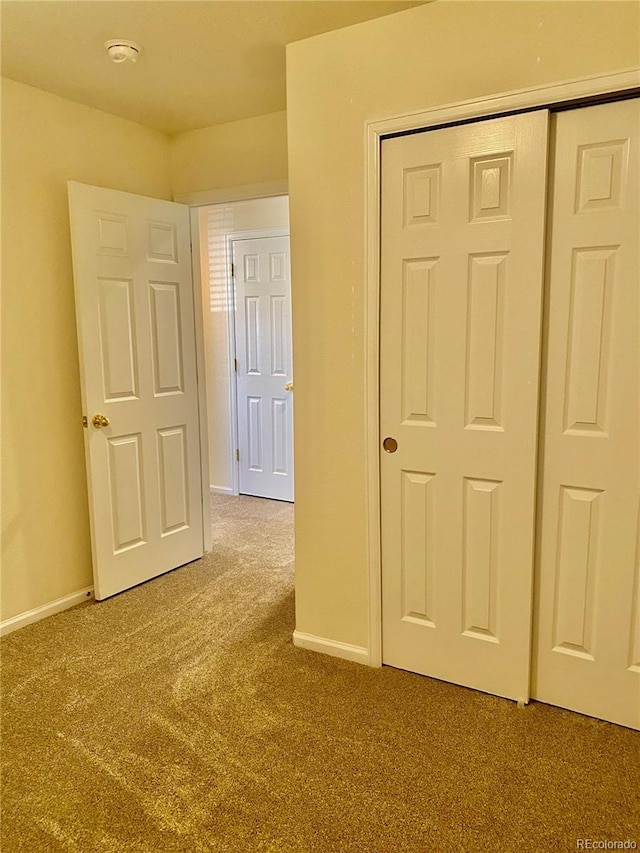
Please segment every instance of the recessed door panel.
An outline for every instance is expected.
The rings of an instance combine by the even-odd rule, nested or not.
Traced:
[[[501,409],[503,358],[503,332],[507,255],[503,254],[473,256],[469,257],[469,279],[467,304],[466,424],[467,428],[503,430]]]
[[[246,348],[245,358],[246,370],[248,374],[257,375],[261,374],[260,363],[260,336],[261,332],[260,325],[260,296],[245,296],[245,305],[246,330],[245,334]]]
[[[402,619],[410,621],[418,620],[420,623],[434,627],[434,551],[433,547],[434,527],[434,506],[435,474],[402,470],[401,499],[401,534],[402,538],[401,555]]]
[[[617,247],[606,247],[573,250],[568,337],[568,350],[566,362],[567,376],[565,394],[565,431],[606,434],[606,410],[607,388],[609,382],[608,355],[610,335],[611,305],[613,296],[611,289],[615,280],[615,259]]]
[[[288,259],[286,253],[282,252],[276,252],[274,253],[270,253],[269,258],[270,281],[277,282],[284,281],[287,276],[287,271]]]
[[[435,391],[434,384],[435,354],[436,292],[437,258],[403,260],[403,288],[402,292],[403,308],[402,357],[402,400],[403,422],[425,426],[435,425]]]
[[[272,423],[271,427],[272,435],[272,473],[283,476],[288,475],[288,447],[289,443],[288,430],[288,402],[285,398],[272,399]]]
[[[162,536],[173,534],[189,526],[189,502],[187,436],[186,425],[160,429],[157,433],[157,445],[161,514],[161,528]]]
[[[562,486],[560,490],[559,522],[554,611],[554,651],[574,653],[593,660],[592,630],[596,574],[601,567],[598,552],[598,535],[599,513],[602,491]]]
[[[286,376],[286,372],[288,357],[288,336],[286,327],[287,311],[286,297],[282,295],[271,296],[271,327],[270,331],[271,345],[271,375],[281,377]]]
[[[169,222],[147,222],[147,260],[154,262],[178,264],[178,246],[177,229],[175,223]]]
[[[608,209],[622,208],[628,179],[627,173],[630,137],[624,139],[578,146],[578,164],[576,186],[576,200],[575,213],[582,213]]]
[[[513,160],[513,152],[507,152],[503,157],[484,157],[471,159],[470,221],[475,222],[510,218],[510,185]]]
[[[116,212],[97,212],[97,254],[119,257],[129,257],[129,225],[127,216]]]
[[[178,394],[184,391],[182,325],[180,316],[179,287],[178,283],[150,282],[151,327],[154,375],[154,391],[156,395]]]
[[[135,434],[108,439],[108,466],[113,537],[113,553],[118,554],[135,547],[146,544],[143,465],[142,458],[142,438],[140,434]]]
[[[246,254],[244,257],[244,279],[245,283],[257,283],[260,279],[260,259],[258,254]]]
[[[133,281],[128,279],[101,278],[98,281],[98,296],[102,373],[105,401],[128,400],[138,397],[138,376],[136,330],[133,290]]]
[[[256,472],[263,472],[263,441],[262,418],[262,399],[254,396],[248,396],[247,401],[248,412],[247,414],[248,436],[248,466],[251,471]]]
[[[464,635],[499,643],[497,624],[499,619],[497,594],[499,582],[500,558],[500,482],[465,478],[463,505],[463,549],[462,629]]]
[[[439,205],[441,174],[441,164],[435,164],[403,169],[403,180],[404,184],[403,195],[404,223],[405,227],[417,226],[436,223],[439,217]]]

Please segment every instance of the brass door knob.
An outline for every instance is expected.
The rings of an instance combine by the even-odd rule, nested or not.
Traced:
[[[288,391],[292,392],[294,389],[293,382],[290,382],[285,385],[285,390]]]
[[[386,437],[382,443],[383,449],[388,453],[392,453],[396,452],[398,445],[396,440],[392,437]]]
[[[97,413],[92,418],[92,423],[94,427],[99,429],[110,425],[110,419],[104,415]]]

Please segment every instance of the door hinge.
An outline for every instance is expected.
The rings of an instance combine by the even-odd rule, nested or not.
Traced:
[[[237,372],[238,367],[237,366],[237,360],[235,357],[233,360],[233,366],[234,372]]]
[[[231,276],[232,278],[235,277],[235,266],[233,262],[232,261],[230,268]]]
[[[235,454],[236,461],[239,461],[240,459],[240,454],[239,449],[236,449]]]

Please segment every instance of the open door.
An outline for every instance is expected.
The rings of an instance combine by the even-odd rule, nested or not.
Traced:
[[[95,589],[96,598],[103,599],[202,556],[204,551],[203,502],[195,334],[188,207],[175,203],[69,182],[69,195],[76,305]]]

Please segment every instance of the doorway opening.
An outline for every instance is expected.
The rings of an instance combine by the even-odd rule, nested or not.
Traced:
[[[291,344],[288,195],[281,194],[267,197],[224,201],[194,208],[191,213],[195,252],[198,256],[194,271],[201,281],[205,360],[210,490],[212,495],[246,495],[293,502],[293,384]]]

